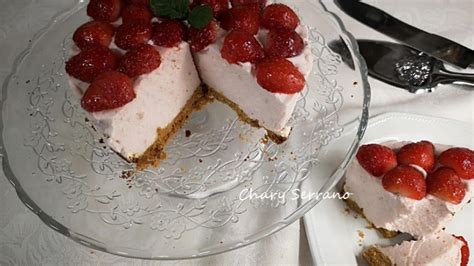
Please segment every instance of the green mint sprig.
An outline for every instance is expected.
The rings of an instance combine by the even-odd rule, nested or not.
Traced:
[[[209,6],[205,5],[196,6],[191,10],[189,10],[189,0],[150,0],[150,4],[152,12],[157,16],[172,19],[187,20],[190,25],[195,28],[201,29],[207,26],[213,18],[212,10]]]

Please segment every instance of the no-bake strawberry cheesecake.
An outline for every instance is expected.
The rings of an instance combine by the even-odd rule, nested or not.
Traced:
[[[416,143],[398,142],[387,142],[382,145],[372,144],[362,146],[358,151],[357,158],[347,170],[344,190],[353,194],[348,202],[351,207],[360,211],[376,228],[380,228],[386,236],[394,235],[398,232],[406,233],[419,237],[440,231],[467,202],[473,197],[474,185],[474,154],[472,150],[447,146],[426,141]]]
[[[381,232],[384,237],[392,237],[400,233],[408,233],[417,240],[402,243],[392,247],[371,246],[362,256],[372,265],[461,265],[461,248],[464,246],[462,242],[442,230],[455,214],[472,199],[474,188],[474,151],[464,148],[432,143],[428,141],[412,142],[398,142],[394,141],[380,144],[369,144],[361,146],[354,161],[346,172],[344,190],[351,193],[351,198],[347,200],[347,204],[353,209],[360,213],[376,228]]]
[[[80,94],[82,107],[89,113],[95,126],[104,136],[111,148],[128,160],[136,163],[139,169],[158,164],[165,156],[163,149],[168,141],[184,123],[192,112],[215,99],[227,104],[237,112],[242,120],[254,126],[266,129],[269,137],[279,144],[287,139],[291,130],[287,125],[301,92],[306,87],[306,79],[311,70],[313,60],[308,40],[308,30],[290,7],[282,4],[269,4],[263,0],[175,0],[91,0],[87,7],[87,13],[92,20],[82,25],[74,32],[70,59],[65,63],[71,86]]]
[[[463,237],[454,236],[444,232],[430,235],[417,240],[406,241],[393,246],[385,246],[375,245],[370,247],[362,254],[364,258],[370,266],[415,265],[428,265],[451,266],[463,266],[467,265],[469,257],[469,248],[467,243]]]

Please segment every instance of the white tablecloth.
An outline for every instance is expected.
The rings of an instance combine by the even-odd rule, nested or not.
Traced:
[[[53,231],[42,224],[38,218],[24,207],[17,197],[12,187],[2,175],[0,181],[0,265],[61,265],[118,264],[149,265],[153,264],[214,265],[282,265],[311,264],[307,243],[300,223],[296,223],[276,234],[255,244],[229,253],[202,259],[183,261],[158,262],[135,260],[114,256],[86,248]],[[368,2],[382,8],[409,23],[426,30],[447,37],[474,49],[474,0],[373,0]],[[371,79],[372,93],[371,115],[392,111],[399,111],[433,115],[461,120],[472,124],[474,113],[474,93],[458,86],[442,86],[433,94],[414,95]],[[45,26],[54,14],[68,6],[72,1],[56,0],[0,0],[0,82],[9,74],[13,60],[38,30]],[[388,39],[341,13],[331,1],[324,1],[329,9],[340,16],[348,29],[358,38]],[[349,112],[353,110],[343,110]]]

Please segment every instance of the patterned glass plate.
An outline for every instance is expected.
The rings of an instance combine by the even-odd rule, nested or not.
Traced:
[[[4,151],[3,167],[6,175],[16,189],[21,200],[51,228],[87,246],[123,256],[153,259],[178,259],[204,256],[227,251],[250,244],[283,228],[298,219],[319,202],[319,197],[299,197],[299,188],[310,180],[313,189],[304,193],[324,193],[334,186],[353,157],[367,123],[370,92],[365,69],[353,39],[348,36],[338,19],[328,12],[321,3],[302,0],[287,0],[288,4],[295,8],[305,24],[310,27],[310,39],[315,60],[313,70],[308,80],[308,89],[302,94],[290,123],[295,127],[289,140],[280,146],[263,140],[264,132],[240,122],[234,112],[224,104],[216,103],[207,106],[203,112],[195,113],[167,148],[168,158],[159,167],[141,172],[134,172],[133,165],[127,163],[102,143],[100,135],[94,131],[79,103],[78,99],[69,87],[64,69],[64,63],[71,45],[71,35],[75,28],[87,20],[84,1],[79,1],[67,11],[59,13],[18,58],[10,78],[4,83],[3,91],[1,132]],[[333,151],[332,144],[346,129],[344,125],[354,120],[358,121],[351,145]],[[353,60],[352,64],[342,63],[341,56],[327,46],[333,40],[344,44],[338,50]]]

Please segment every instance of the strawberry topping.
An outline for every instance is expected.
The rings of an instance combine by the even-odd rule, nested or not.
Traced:
[[[86,48],[66,62],[66,72],[70,75],[82,81],[90,83],[92,81],[100,74],[106,71],[110,70],[114,70],[116,68],[118,59],[116,54],[113,53],[109,48],[101,46],[94,46]]]
[[[112,40],[115,30],[113,26],[108,23],[104,22],[96,21],[91,21],[82,25],[74,32],[73,39],[75,43],[79,48],[83,49],[89,46],[102,45],[100,46],[108,47]]]
[[[402,196],[417,200],[423,199],[426,195],[426,183],[423,174],[414,168],[410,166],[406,165],[400,165],[386,173],[382,179],[382,184],[385,190],[402,195]]]
[[[427,141],[422,141],[420,142],[407,144],[400,149],[397,154],[397,159],[399,164],[407,164],[405,165],[413,164],[421,167],[427,172],[432,171],[436,164],[435,157],[435,150],[434,146],[431,142]]]
[[[360,147],[356,156],[359,163],[364,169],[372,175],[378,177],[383,175],[397,166],[397,162],[395,153],[389,148],[385,146],[377,144],[368,144]]]
[[[257,65],[256,72],[256,76],[258,84],[265,89],[273,93],[293,94],[302,91],[305,85],[305,79],[303,75],[291,62],[285,59],[277,59],[269,59],[262,62]]]
[[[470,252],[469,248],[468,243],[464,238],[465,237],[459,236],[453,236],[456,238],[464,243],[464,244],[461,248],[461,262],[460,266],[467,266],[469,261]]]
[[[267,0],[230,0],[232,5],[232,7],[236,7],[244,5],[253,4],[259,4],[260,8],[264,8],[267,2]]]
[[[148,7],[141,5],[130,5],[125,7],[122,11],[122,21],[124,24],[136,21],[150,22],[153,17],[153,15]]]
[[[457,204],[461,203],[465,196],[466,190],[465,186],[461,178],[457,175],[455,171],[450,168],[446,167],[440,167],[435,171],[429,174],[428,175],[426,180],[427,186],[427,192],[432,195],[439,198],[452,203]]]
[[[168,20],[163,22],[158,24],[158,23],[154,24],[152,39],[154,43],[159,46],[168,47],[175,47],[179,45],[186,37],[187,29],[183,23],[179,21],[175,20]]]
[[[234,64],[238,62],[248,62],[255,63],[261,61],[264,57],[264,52],[262,47],[252,34],[242,30],[236,30],[232,31],[225,37],[221,51],[222,58],[226,59],[230,64]]]
[[[190,44],[192,52],[198,52],[204,49],[209,45],[215,42],[217,38],[218,26],[217,22],[213,19],[206,27],[202,29],[198,29],[194,28],[191,27],[189,32]]]
[[[301,54],[304,48],[304,42],[300,35],[293,30],[281,29],[273,29],[268,32],[265,48],[265,52],[267,57],[274,58],[284,58],[293,57]]]
[[[148,44],[143,44],[133,49],[128,51],[122,58],[119,63],[118,67],[118,71],[123,73],[132,78],[136,77],[140,75],[148,73],[156,69],[160,66],[161,62],[161,57],[159,52],[152,46]]]
[[[474,179],[474,151],[466,148],[452,148],[443,152],[439,157],[439,162],[443,165],[454,169],[459,176],[464,179]]]
[[[120,25],[116,32],[115,41],[116,45],[121,48],[125,50],[131,49],[145,43],[151,39],[152,35],[152,28],[151,23],[140,21],[136,21]]]
[[[125,74],[115,71],[108,71],[98,76],[90,85],[83,96],[81,102],[82,107],[87,111],[92,112],[97,112],[117,108],[123,106],[134,99],[136,97],[131,80]]]
[[[217,17],[225,11],[229,9],[229,0],[197,0],[192,2],[194,3],[195,1],[198,6],[199,4],[203,5],[207,5],[210,6],[213,12],[214,17]]]
[[[243,6],[235,7],[222,14],[220,18],[221,26],[224,29],[229,31],[238,29],[246,31],[252,34],[256,34],[260,27],[260,11],[258,7],[256,8],[252,5],[247,5]]]
[[[290,30],[295,30],[299,23],[299,19],[295,12],[289,7],[283,4],[273,4],[266,7],[263,12],[262,19],[262,26],[268,29],[277,28],[284,28]]]
[[[122,7],[122,0],[90,0],[90,1],[87,7],[87,15],[98,21],[113,22],[117,20],[120,16]]]

